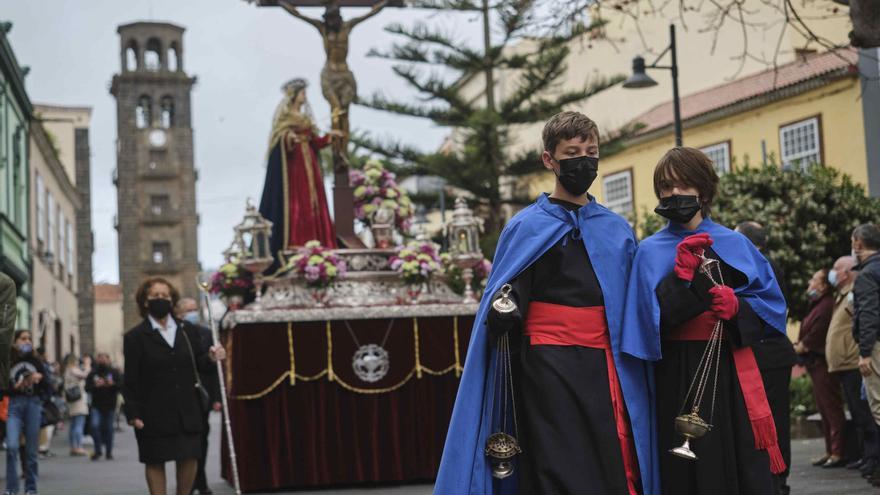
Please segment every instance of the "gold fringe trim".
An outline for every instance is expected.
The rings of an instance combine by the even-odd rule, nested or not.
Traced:
[[[417,378],[422,379],[422,368],[420,360],[419,331],[418,322],[418,318],[413,318],[414,349],[415,361],[415,371]]]
[[[293,322],[288,322],[287,332],[288,338],[288,347],[290,363],[290,369],[289,373],[290,381],[290,385],[293,386],[295,385],[296,376],[295,365],[295,360],[293,344]]]
[[[329,319],[326,323],[327,349],[327,363],[328,381],[332,381],[336,378],[333,370],[332,351],[331,321],[330,323]]]

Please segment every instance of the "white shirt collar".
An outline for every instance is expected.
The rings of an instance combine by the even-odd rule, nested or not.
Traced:
[[[166,322],[167,327],[163,327],[157,320],[150,315],[147,315],[149,321],[153,329],[159,332],[159,333],[173,349],[178,326],[174,318],[170,315],[167,317]]]

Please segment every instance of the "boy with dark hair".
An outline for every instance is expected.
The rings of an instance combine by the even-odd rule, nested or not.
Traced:
[[[538,493],[628,495],[659,493],[649,386],[646,362],[618,353],[627,276],[636,245],[631,228],[625,220],[597,203],[588,191],[598,173],[599,138],[596,123],[578,112],[563,112],[551,118],[543,130],[543,166],[557,177],[553,193],[543,195],[507,223],[500,237],[492,271],[475,324],[435,489],[436,494]],[[493,480],[490,461],[484,453],[489,435],[500,431],[516,435],[521,448],[511,477]],[[507,385],[495,380],[500,353],[509,347],[513,379],[512,398],[502,392]],[[500,311],[498,302],[512,303],[509,312]],[[516,425],[516,431],[505,430],[503,424]]]
[[[655,363],[657,421],[663,494],[772,495],[778,491],[772,474],[782,473],[785,467],[761,375],[751,346],[768,335],[786,332],[786,304],[769,263],[746,237],[711,221],[709,217],[718,182],[711,160],[700,150],[679,147],[668,151],[655,168],[654,188],[660,204],[654,211],[670,220],[666,228],[642,241],[632,266],[626,301],[621,351]],[[711,428],[687,448],[674,428],[678,416],[694,412]],[[709,342],[718,342],[707,359],[705,353]]]

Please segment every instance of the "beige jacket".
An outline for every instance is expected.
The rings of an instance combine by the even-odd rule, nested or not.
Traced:
[[[85,383],[88,372],[77,367],[71,367],[64,373],[64,389],[76,386],[81,390],[80,399],[74,402],[68,402],[69,416],[82,416],[90,414],[86,398]]]
[[[825,354],[829,372],[838,372],[847,370],[858,369],[858,347],[852,334],[853,314],[852,304],[848,296],[851,292],[853,284],[851,283],[847,286],[839,289],[835,297],[834,309],[827,336]]]

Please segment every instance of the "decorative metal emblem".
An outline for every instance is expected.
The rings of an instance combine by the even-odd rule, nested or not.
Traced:
[[[390,366],[389,354],[384,348],[376,344],[368,344],[359,347],[355,353],[352,362],[353,370],[357,377],[361,380],[368,383],[374,383],[380,380],[386,376],[389,370]]]
[[[509,284],[504,284],[501,289],[501,297],[497,299],[493,302],[493,309],[499,313],[504,314],[511,313],[517,309],[515,302],[509,297],[513,287]]]

